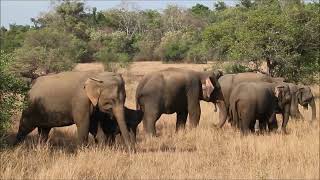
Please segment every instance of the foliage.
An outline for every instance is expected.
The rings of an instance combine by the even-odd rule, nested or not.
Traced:
[[[71,0],[63,0],[57,2],[52,10],[41,15],[37,18],[31,18],[33,26],[10,25],[10,29],[0,28],[0,35],[1,49],[7,53],[14,52],[14,57],[20,65],[14,68],[20,71],[32,68],[42,71],[56,72],[69,69],[77,62],[101,61],[106,64],[129,62],[133,60],[162,60],[166,62],[181,62],[204,63],[210,60],[218,60],[223,61],[230,60],[244,64],[251,62],[258,64],[265,61],[268,66],[268,73],[274,76],[282,76],[292,81],[314,82],[319,70],[319,46],[320,6],[318,2],[305,2],[297,0],[288,1],[280,0],[240,0],[236,6],[228,6],[222,1],[215,2],[213,10],[201,4],[197,4],[189,9],[170,5],[161,11],[155,10],[138,10],[133,2],[122,1],[118,8],[99,11],[95,8],[86,7],[85,1]]]
[[[188,62],[195,63],[207,63],[210,57],[209,51],[205,45],[204,43],[198,43],[192,46],[191,46],[187,54],[187,58]]]
[[[180,61],[184,59],[189,48],[189,46],[188,46],[191,42],[190,36],[188,34],[184,33],[181,31],[168,31],[161,39],[160,45],[159,46],[156,50],[157,57],[158,55],[162,61]]]
[[[231,63],[224,66],[224,71],[228,74],[239,73],[248,72],[251,70],[248,67],[241,64],[233,63]]]
[[[222,11],[226,9],[227,8],[226,4],[222,1],[218,1],[218,2],[214,4],[216,10],[218,11]]]
[[[6,131],[10,126],[10,119],[13,114],[19,109],[21,108],[23,104],[18,100],[23,98],[19,95],[24,95],[28,89],[26,85],[22,81],[18,79],[10,73],[8,69],[11,64],[13,59],[11,54],[7,54],[2,51],[1,49],[0,58],[0,110],[1,108],[0,115],[0,137],[2,137]]]
[[[319,28],[319,3],[314,3],[304,4],[299,1],[288,2],[284,1],[269,0],[267,1],[258,1],[254,3],[247,1],[241,1],[241,6],[226,9],[221,12],[217,13],[216,22],[206,28],[204,32],[204,38],[207,43],[215,52],[216,57],[220,59],[228,59],[246,62],[252,61],[257,63],[263,61],[267,62],[268,69],[268,73],[273,76],[280,76],[293,81],[301,81],[304,77],[308,76],[311,82],[317,74],[319,67],[319,31],[315,31],[315,28]]]
[[[11,24],[8,31],[5,27],[1,27],[0,32],[0,46],[1,50],[6,51],[4,52],[10,53],[14,51],[14,49],[21,47],[23,43],[25,37],[26,31],[27,33],[30,29],[30,26],[17,25],[13,24],[12,26]]]
[[[25,71],[29,71],[33,69],[39,69],[48,73],[53,72],[58,72],[72,69],[74,63],[78,61],[86,52],[86,44],[82,41],[71,34],[65,33],[61,33],[55,29],[49,28],[41,28],[43,29],[29,31],[26,37],[23,46],[15,51],[14,55],[16,60],[14,67],[16,71],[20,72]]]
[[[195,15],[202,17],[208,16],[211,12],[209,8],[208,7],[201,4],[199,4],[197,3],[196,5],[191,8],[191,12]]]

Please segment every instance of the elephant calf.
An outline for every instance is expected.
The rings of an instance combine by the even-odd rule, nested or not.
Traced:
[[[91,118],[90,129],[90,133],[95,137],[95,141],[98,142],[105,141],[109,144],[113,144],[115,140],[115,136],[122,133],[121,132],[117,122],[116,117],[111,113],[113,112],[105,113],[98,110],[97,110]],[[125,110],[125,119],[128,130],[132,141],[135,142],[136,140],[136,134],[137,128],[139,124],[142,120],[142,115],[143,117],[142,111],[138,110],[128,109],[130,108],[125,107],[124,112]]]
[[[246,82],[238,84],[232,91],[230,98],[230,108],[231,124],[239,128],[240,128],[241,132],[245,133],[249,130],[254,131],[254,126],[257,118],[259,121],[260,128],[266,129],[267,123],[270,131],[277,128],[275,117],[275,113],[281,113],[283,117],[282,130],[284,132],[286,132],[286,127],[289,117],[291,96],[289,88],[287,84],[283,83],[277,83],[255,82]]]

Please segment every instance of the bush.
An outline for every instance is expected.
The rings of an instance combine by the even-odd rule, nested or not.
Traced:
[[[224,71],[228,74],[238,73],[249,72],[250,70],[251,69],[246,66],[239,64],[232,63],[230,64],[226,64],[224,67]]]
[[[168,31],[161,39],[161,41],[159,45],[155,51],[155,53],[161,60],[166,62],[171,61],[181,61],[185,59],[187,55],[187,52],[192,43],[192,34],[188,32],[184,33],[180,31]]]
[[[161,32],[155,31],[153,31],[148,33],[144,36],[140,36],[134,46],[137,50],[137,52],[134,57],[134,60],[138,61],[145,60],[156,60],[158,59],[157,54],[154,53],[157,46],[160,42],[161,38]]]
[[[26,85],[22,81],[18,79],[10,73],[8,67],[12,64],[13,60],[12,55],[10,54],[6,54],[1,49],[0,60],[0,107],[1,111],[0,112],[0,138],[4,135],[10,126],[10,119],[13,114],[19,109],[21,109],[23,104],[19,99],[21,99],[20,95],[24,95],[27,91],[28,89]],[[0,142],[0,147],[2,144],[2,142]]]
[[[204,44],[205,43],[200,43],[193,46],[189,49],[189,50],[187,54],[187,58],[188,62],[195,63],[207,63],[207,62],[209,59],[209,54],[207,49]]]
[[[104,47],[100,49],[94,54],[94,58],[99,61],[103,63],[107,71],[115,71],[120,67],[126,66],[131,60],[134,49],[132,46],[132,40],[127,38],[126,34],[123,32],[117,31],[110,34],[101,34],[97,36],[100,36],[95,38],[100,40],[104,46]]]
[[[104,64],[106,70],[109,71],[115,71],[120,67],[122,67],[128,65],[130,61],[129,55],[126,53],[119,53],[115,52],[110,48],[106,47],[97,52],[94,56],[96,59]]]

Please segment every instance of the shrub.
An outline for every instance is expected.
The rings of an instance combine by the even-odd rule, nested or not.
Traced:
[[[155,51],[155,53],[161,60],[166,62],[170,61],[174,61],[174,62],[183,60],[186,56],[189,49],[189,47],[192,43],[192,35],[188,33],[184,33],[180,31],[168,31],[161,39],[161,41],[159,45]]]
[[[232,64],[226,64],[224,67],[224,71],[228,74],[236,73],[249,72],[250,70],[251,69],[246,66],[240,64],[234,63],[230,63]]]
[[[152,31],[143,36],[139,36],[136,43],[135,42],[134,46],[137,50],[137,52],[134,57],[134,60],[138,60],[136,61],[143,60],[157,60],[158,58],[156,52],[155,54],[155,50],[160,42],[161,38],[161,32],[156,31]]]
[[[187,58],[188,62],[195,63],[207,63],[207,62],[209,59],[209,55],[208,50],[205,46],[204,43],[200,43],[195,45],[190,48],[187,54]]]
[[[27,91],[28,89],[26,85],[20,80],[14,76],[10,73],[8,67],[12,64],[13,60],[12,55],[10,54],[6,54],[1,49],[0,60],[0,110],[1,108],[0,115],[0,138],[4,135],[10,126],[10,119],[13,114],[19,109],[21,108],[23,104],[19,99],[21,99],[20,95],[24,95]],[[4,143],[0,142],[0,146],[4,145],[2,144]]]
[[[128,65],[130,61],[129,55],[126,53],[120,53],[114,52],[111,48],[105,47],[97,52],[94,56],[96,59],[104,64],[106,70],[109,71],[115,71],[120,67],[122,67]]]

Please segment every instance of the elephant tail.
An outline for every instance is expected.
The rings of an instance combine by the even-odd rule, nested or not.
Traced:
[[[230,104],[229,112],[231,119],[232,117],[231,121],[231,124],[236,127],[239,126],[239,119],[238,106],[239,99],[237,100],[233,103]]]

